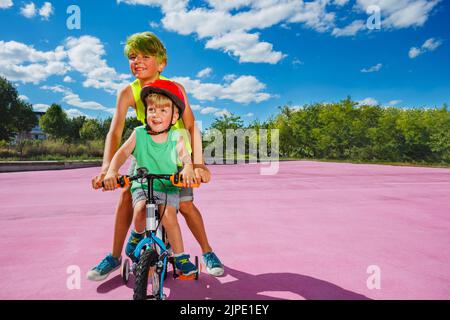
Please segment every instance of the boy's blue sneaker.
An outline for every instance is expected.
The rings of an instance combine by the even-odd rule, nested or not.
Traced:
[[[140,234],[132,230],[127,244],[125,250],[126,255],[133,261],[135,261],[136,260],[134,254],[133,254],[139,242],[144,238],[145,234],[145,233]]]
[[[209,274],[215,276],[219,276],[223,275],[224,271],[224,266],[214,252],[208,252],[203,254],[203,260],[206,266],[206,269]]]
[[[87,279],[93,281],[101,281],[107,278],[111,272],[112,272],[120,268],[122,259],[113,257],[112,254],[108,254],[99,264],[87,273]]]
[[[175,262],[175,266],[177,270],[181,271],[182,275],[186,276],[191,275],[197,272],[197,268],[194,264],[190,262],[189,257],[190,259],[190,255],[186,254],[176,257],[174,257]]]

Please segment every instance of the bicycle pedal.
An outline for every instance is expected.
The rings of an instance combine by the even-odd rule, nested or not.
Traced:
[[[178,275],[177,279],[180,280],[195,280],[195,276],[197,275],[193,274],[191,275]]]

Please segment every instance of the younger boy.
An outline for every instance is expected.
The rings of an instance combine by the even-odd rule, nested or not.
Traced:
[[[129,60],[130,69],[136,80],[121,90],[118,96],[116,110],[105,143],[103,163],[100,173],[92,179],[92,187],[96,189],[101,188],[101,183],[106,175],[113,156],[119,147],[125,123],[125,119],[130,106],[135,109],[137,118],[145,125],[145,109],[140,96],[141,88],[146,84],[162,78],[161,74],[167,63],[167,53],[163,44],[156,35],[149,32],[133,34],[127,40],[125,47],[125,53]],[[104,259],[88,272],[87,279],[95,281],[103,281],[112,272],[120,268],[122,248],[133,216],[132,197],[129,189],[123,189],[120,194],[115,214],[115,220],[112,250]],[[224,266],[214,252],[208,240],[202,216],[194,202],[192,190],[183,188],[180,195],[180,212],[184,217],[189,228],[202,249],[203,257],[207,272],[215,276],[221,276],[224,272]],[[210,178],[210,172],[203,163],[200,131],[195,126],[194,115],[190,107],[183,87],[179,84],[175,83],[182,91],[186,108],[180,120],[175,124],[181,129],[186,129],[190,134],[190,145],[192,149],[192,158],[194,162],[194,171],[198,182],[208,182]],[[126,254],[131,253],[142,237],[132,231],[125,250]]]
[[[104,180],[104,189],[109,190],[115,189],[119,169],[132,153],[137,163],[136,168],[145,167],[150,172],[156,174],[172,174],[178,171],[178,159],[183,165],[182,175],[185,187],[190,187],[194,179],[194,171],[191,157],[185,146],[184,139],[179,130],[172,130],[171,128],[181,116],[185,108],[182,92],[173,82],[165,80],[157,80],[142,89],[141,96],[146,109],[146,126],[137,127],[129,138],[117,152],[114,156]],[[197,272],[196,266],[189,261],[189,255],[185,254],[180,227],[177,220],[176,213],[179,207],[179,188],[173,186],[170,181],[155,181],[153,186],[162,218],[161,222],[166,230],[169,242],[173,250],[176,268],[184,275],[189,275]],[[144,234],[146,225],[146,195],[147,185],[134,180],[131,189],[134,211],[134,223],[135,227],[134,234]],[[167,204],[164,211],[164,205],[167,196]]]

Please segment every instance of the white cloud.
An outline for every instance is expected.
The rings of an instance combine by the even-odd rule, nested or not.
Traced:
[[[68,116],[70,118],[74,118],[82,116],[86,117],[91,119],[92,117],[84,113],[77,109],[66,109],[68,110],[64,110]]]
[[[33,106],[33,110],[35,111],[42,112],[46,112],[50,106],[46,104],[34,104]]]
[[[74,83],[75,81],[74,79],[69,76],[65,76],[63,80],[64,82],[69,83]]]
[[[337,37],[346,36],[353,36],[365,28],[366,24],[365,21],[361,20],[355,20],[350,24],[343,28],[334,28],[332,32],[332,35]]]
[[[159,23],[152,21],[150,23],[149,21],[149,26],[153,29],[155,29],[159,28],[160,24],[159,26]]]
[[[25,95],[20,95],[17,97],[21,100],[25,101],[29,101],[29,98]]]
[[[31,18],[35,16],[36,14],[36,8],[34,3],[32,2],[27,4],[23,7],[22,7],[20,11],[23,16],[27,18]]]
[[[207,107],[203,108],[200,112],[202,114],[209,114],[214,113],[219,111],[220,109],[213,107]]]
[[[388,102],[389,107],[390,106],[394,106],[402,102],[402,100],[392,100]]]
[[[252,2],[252,0],[229,0],[225,1],[221,0],[208,0],[207,2],[209,3],[211,7],[216,9],[218,10],[227,11],[240,8],[249,6]]]
[[[53,14],[54,10],[54,9],[51,3],[49,2],[45,2],[43,6],[39,10],[39,14],[42,18],[44,20],[48,20],[51,15]]]
[[[83,87],[91,87],[99,89],[103,89],[108,92],[114,94],[120,89],[128,84],[127,79],[131,78],[131,75],[125,74],[118,74],[114,68],[108,66],[107,62],[103,57],[106,53],[103,45],[98,38],[91,36],[83,36],[79,38],[70,37],[66,39],[65,44],[69,61],[69,65],[74,69],[87,78],[83,83]]]
[[[350,0],[334,0],[333,3],[333,4],[338,6],[342,6],[346,5],[349,1]]]
[[[221,49],[225,52],[239,57],[239,62],[268,63],[275,64],[287,55],[272,50],[273,45],[267,42],[260,42],[259,38],[259,34],[252,34],[240,31],[236,31],[221,35],[215,36],[206,43],[205,48],[212,49]]]
[[[193,111],[200,110],[201,108],[201,106],[199,105],[190,105],[190,106]]]
[[[224,76],[223,79],[228,82],[235,80],[237,77],[237,75],[233,74],[228,74]]]
[[[45,52],[37,50],[32,47],[19,42],[13,41],[5,42],[0,40],[0,75],[2,75],[11,81],[18,81],[24,83],[32,83],[37,84],[45,80],[52,75],[64,75],[70,68],[63,60],[67,57],[63,47],[59,46],[53,51],[47,51]]]
[[[221,117],[225,115],[229,116],[232,114],[226,109],[221,109],[213,107],[208,107],[201,109],[200,113],[205,115],[210,114],[212,114],[217,117]]]
[[[99,39],[91,36],[83,36],[79,38],[70,37],[66,39],[63,46],[59,46],[53,51],[40,51],[31,46],[15,41],[4,42],[0,40],[0,74],[11,81],[19,81],[23,83],[32,83],[37,84],[45,80],[52,75],[64,75],[69,71],[78,71],[86,78],[82,85],[85,87],[90,87],[104,90],[110,93],[114,94],[120,89],[128,84],[131,75],[117,73],[115,69],[109,66],[103,57],[106,53],[103,45]],[[70,76],[66,76],[63,81],[70,82],[73,80]]]
[[[380,71],[383,65],[384,64],[379,63],[369,68],[364,68],[360,70],[363,73],[367,73],[376,72]]]
[[[408,55],[410,58],[414,58],[418,56],[422,53],[420,49],[415,47],[414,47],[410,48],[410,49],[408,53]]]
[[[228,99],[240,103],[247,103],[254,102],[258,103],[267,100],[272,97],[269,93],[260,92],[267,86],[253,76],[241,76],[235,79],[231,82],[225,84],[209,83],[203,83],[197,79],[192,79],[188,77],[173,77],[172,80],[180,83],[185,87],[187,92],[193,95],[196,99],[204,101],[212,101],[218,99]]]
[[[417,26],[418,27],[423,26],[428,19],[431,12],[440,1],[441,0],[362,0],[357,0],[357,7],[358,7],[365,12],[369,6],[373,5],[378,6],[383,17],[382,22],[382,27],[398,29]]]
[[[433,38],[429,38],[424,42],[420,48],[415,47],[411,47],[408,53],[408,54],[411,59],[415,58],[420,55],[430,51],[433,51],[439,47],[442,43],[442,41]]]
[[[221,110],[220,110],[214,113],[215,116],[217,117],[221,117],[226,115],[227,116],[231,116],[231,114],[227,109],[223,109]]]
[[[368,97],[360,101],[358,101],[359,106],[360,105],[365,105],[374,106],[379,104],[377,100],[371,97]]]
[[[226,109],[222,109],[214,107],[204,107],[204,108],[198,105],[194,105],[194,106],[193,110],[197,110],[203,115],[213,115],[217,117],[221,117],[225,115],[229,116],[232,114]]]
[[[54,86],[42,86],[41,89],[63,94],[62,101],[71,106],[83,109],[93,110],[97,110],[101,111],[110,112],[111,109],[105,107],[101,104],[94,101],[84,101],[80,98],[78,94],[73,93],[71,89],[60,85]]]
[[[239,58],[239,62],[267,63],[276,64],[287,55],[273,49],[273,44],[260,40],[260,34],[253,30],[262,30],[278,24],[287,26],[287,23],[304,23],[306,27],[318,30],[322,32],[330,28],[334,20],[334,14],[325,12],[329,0],[320,0],[306,3],[300,0],[285,0],[281,1],[269,0],[262,1],[256,0],[208,1],[210,7],[187,8],[188,1],[176,0],[169,1],[155,0],[119,0],[117,2],[135,5],[161,6],[164,15],[161,23],[165,29],[184,35],[196,35],[199,39],[206,40],[205,48],[221,50]],[[248,9],[240,12],[230,12],[230,11],[244,8]]]
[[[220,50],[238,58],[239,62],[266,63],[275,64],[287,56],[282,52],[276,51],[271,43],[262,40],[259,31],[277,25],[287,28],[294,23],[300,24],[304,27],[319,32],[329,32],[336,37],[343,36],[352,36],[365,29],[365,22],[367,18],[366,10],[371,4],[380,7],[383,17],[383,28],[402,28],[422,26],[440,0],[356,0],[355,7],[342,9],[347,6],[349,0],[315,0],[311,1],[301,0],[206,0],[209,6],[202,5],[197,7],[187,0],[117,0],[117,2],[133,5],[145,5],[161,8],[163,15],[161,23],[165,29],[183,35],[192,35],[201,40],[205,40],[205,48]],[[344,27],[337,26],[335,22],[343,20],[338,17],[356,13],[361,17]]]
[[[442,43],[442,41],[441,40],[437,40],[433,38],[430,38],[429,40],[428,38],[422,46],[422,48],[423,50],[432,51],[439,47]]]
[[[13,6],[13,1],[11,0],[0,0],[0,9],[7,9]]]
[[[243,116],[245,117],[252,117],[255,115],[252,113],[247,113],[247,114]]]
[[[210,76],[213,70],[211,69],[213,68],[208,67],[198,72],[196,76],[198,77],[196,78],[201,78],[205,77]]]

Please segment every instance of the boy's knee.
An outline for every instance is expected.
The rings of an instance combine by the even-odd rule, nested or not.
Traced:
[[[183,215],[188,214],[193,211],[195,207],[194,206],[193,201],[182,201],[184,202],[180,202],[180,207],[179,209],[180,211]]]
[[[138,215],[145,215],[145,208],[146,204],[145,201],[142,201],[137,203],[134,209],[134,213]]]
[[[121,190],[120,197],[119,201],[122,202],[130,202],[132,201],[132,197],[131,192],[129,188],[124,188]]]
[[[164,227],[167,228],[171,228],[178,227],[178,220],[176,218],[172,217],[164,217],[163,222]]]

